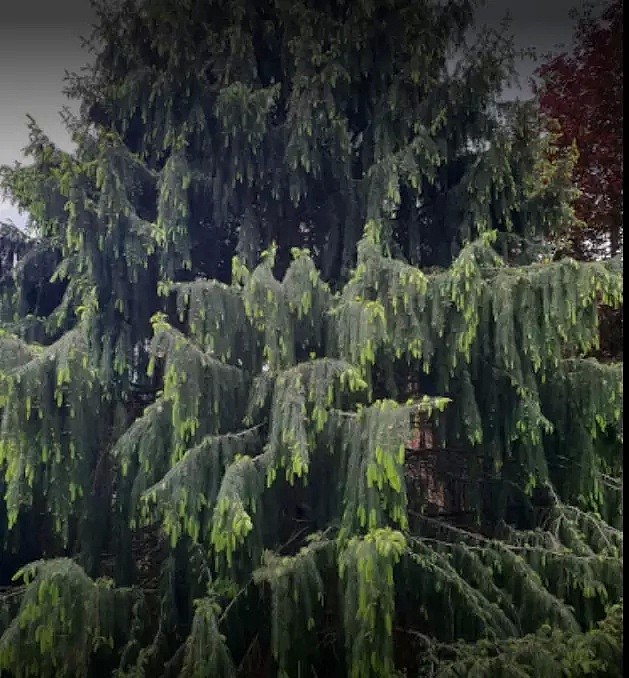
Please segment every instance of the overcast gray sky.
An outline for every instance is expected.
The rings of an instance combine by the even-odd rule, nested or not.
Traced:
[[[62,93],[64,71],[78,71],[88,60],[88,54],[82,50],[80,36],[88,35],[94,17],[88,0],[0,0],[0,165],[21,159],[21,150],[27,143],[26,114],[32,115],[48,135],[62,147],[69,148],[69,140],[60,119],[59,112],[67,102]],[[571,41],[572,23],[568,15],[570,8],[578,4],[578,0],[487,0],[486,5],[480,9],[478,17],[481,23],[497,26],[508,11],[511,15],[513,32],[518,47],[534,47],[541,53],[553,50],[560,44],[568,45]],[[11,205],[0,200],[0,220],[11,219],[20,225],[24,220]],[[525,85],[534,68],[533,63],[527,60],[519,64],[521,82]],[[526,96],[529,91],[525,88],[521,95]]]

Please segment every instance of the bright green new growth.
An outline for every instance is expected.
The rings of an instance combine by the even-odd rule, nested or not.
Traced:
[[[246,571],[263,594],[267,582],[272,593],[273,651],[281,675],[289,675],[292,646],[290,628],[303,623],[305,634],[315,622],[314,612],[325,596],[325,562],[314,558],[317,540],[291,558],[268,552],[263,496],[271,493],[278,504],[290,485],[304,483],[319,493],[310,470],[320,463],[336,466],[338,485],[327,485],[325,493],[341,492],[337,511],[324,516],[334,539],[321,545],[336,554],[344,595],[344,625],[351,676],[391,675],[394,665],[392,650],[397,581],[416,606],[429,611],[427,620],[439,638],[506,638],[536,631],[544,622],[573,633],[598,621],[603,606],[620,598],[622,533],[581,509],[563,504],[551,489],[552,507],[541,529],[532,532],[512,531],[489,539],[422,515],[408,515],[404,452],[414,410],[451,422],[453,409],[464,421],[446,432],[456,440],[459,435],[477,445],[489,439],[484,424],[483,376],[472,380],[473,364],[459,362],[466,348],[456,343],[442,382],[450,385],[448,399],[427,397],[401,405],[392,400],[369,400],[364,379],[370,361],[317,358],[262,374],[255,389],[245,371],[213,357],[197,343],[156,318],[150,353],[162,366],[165,381],[160,395],[120,438],[112,450],[123,478],[133,472],[134,525],[160,523],[173,550],[181,543],[198,543],[216,559],[216,574],[240,583]],[[556,358],[556,352],[539,350],[542,363],[535,371],[524,344],[515,355],[530,373],[505,361],[493,367],[506,373],[499,396],[520,402],[493,448],[492,464],[513,469],[503,480],[529,477],[534,485],[550,482],[567,488],[563,495],[587,509],[598,500],[605,507],[602,474],[619,460],[597,456],[596,440],[619,423],[622,386],[618,371],[590,360]],[[36,417],[16,408],[21,399],[10,397],[4,403],[4,455],[13,464],[27,459],[15,421],[29,421],[37,440],[47,440],[62,413],[71,422],[89,416],[78,408],[91,383],[77,367],[69,372],[80,327],[5,376],[13,395],[26,382]],[[230,675],[229,645],[220,640],[213,603],[199,601],[187,645],[184,675],[202,675],[200,666]],[[579,468],[568,473],[549,468],[549,460],[558,460],[575,427],[591,442],[581,447]],[[511,278],[534,289],[549,269],[563,280],[574,264],[540,264],[539,271],[510,271]],[[395,271],[403,299],[419,289],[410,271],[401,284],[396,262],[380,255],[372,257],[370,271]],[[485,343],[497,345],[503,332],[490,318],[477,324],[469,355],[480,355],[478,333]],[[479,267],[474,300],[502,295],[495,282],[494,268]],[[336,299],[329,297],[327,336],[341,336],[346,320],[337,310],[345,305],[346,290]],[[584,280],[619,299],[618,283],[598,264]],[[451,335],[467,302],[464,292],[459,303],[454,299],[435,334]],[[424,294],[446,281],[454,287],[466,249],[452,267],[451,282],[440,272],[421,278]],[[15,486],[28,498],[29,472],[11,472],[14,466],[6,464],[7,500]],[[46,478],[53,474],[65,448],[30,463]],[[403,359],[419,360],[413,332],[405,338],[402,330],[395,341]],[[430,328],[432,308],[416,298],[411,310],[419,323]],[[371,337],[376,356],[390,351],[392,331],[379,335],[377,328]],[[544,347],[551,344],[553,314],[537,320]],[[55,504],[51,488],[47,493],[55,519],[64,521],[72,504]],[[584,315],[576,342],[584,335],[594,336],[596,315]],[[542,414],[559,406],[558,391],[571,406],[551,419]],[[71,501],[79,501],[87,489],[78,476],[75,495],[69,488]],[[364,303],[357,290],[362,272],[350,281],[357,304]],[[382,307],[386,326],[397,327],[394,313]],[[246,331],[264,338],[266,332],[253,320]],[[28,369],[42,369],[39,382],[27,382]],[[555,427],[565,432],[561,445],[552,444]],[[19,341],[7,336],[21,357],[28,360]],[[509,307],[512,319],[519,311],[515,294]],[[8,666],[18,666],[17,655],[7,654]],[[565,328],[570,332],[570,310],[566,304]],[[592,396],[600,389],[606,390],[598,405]],[[600,465],[583,468],[589,455]],[[483,255],[488,244],[470,246]],[[201,282],[208,305],[211,288]],[[442,615],[447,599],[452,617]],[[581,299],[595,299],[587,287]],[[471,436],[480,425],[480,441]],[[526,373],[528,390],[520,385]],[[249,428],[242,428],[248,411]]]
[[[81,568],[67,558],[43,562],[32,563],[16,574],[15,579],[24,579],[25,590],[15,617],[0,641],[0,669],[9,671],[17,677],[48,675],[63,675],[86,677],[90,675],[90,658],[103,646],[113,648],[127,630],[131,620],[133,603],[138,594],[130,589],[114,588],[111,580],[92,581]]]
[[[509,45],[489,36],[467,51],[452,76],[447,58],[470,23],[468,2],[285,2],[137,2],[102,8],[98,35],[104,45],[90,77],[71,84],[86,109],[72,124],[78,151],[65,155],[32,125],[32,166],[3,169],[3,185],[31,215],[39,240],[8,275],[0,275],[0,458],[0,574],[37,559],[23,570],[29,580],[0,594],[0,667],[13,676],[264,676],[545,675],[545,666],[574,675],[620,675],[622,593],[622,365],[586,357],[599,344],[598,304],[622,305],[622,275],[612,262],[552,261],[543,237],[571,223],[570,157],[550,163],[531,107],[499,108],[496,97],[513,60]]]
[[[386,528],[371,529],[364,538],[354,537],[349,541],[339,561],[339,574],[345,582],[345,615],[344,622],[347,635],[350,673],[353,678],[375,675],[392,675],[394,671],[391,642],[395,607],[394,600],[394,569],[405,550],[406,544],[402,533]]]

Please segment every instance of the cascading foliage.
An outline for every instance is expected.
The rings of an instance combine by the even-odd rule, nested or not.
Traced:
[[[0,670],[11,676],[299,676],[622,675],[622,363],[600,363],[589,356],[599,343],[598,308],[622,304],[622,275],[615,263],[554,260],[546,238],[572,224],[571,157],[550,157],[532,105],[499,105],[499,94],[514,61],[509,40],[488,33],[467,44],[474,6],[465,0],[364,2],[133,0],[99,7],[94,68],[68,86],[83,108],[69,123],[77,149],[62,153],[31,121],[30,165],[2,169],[3,188],[30,215],[33,239],[2,232],[0,259],[0,554]]]

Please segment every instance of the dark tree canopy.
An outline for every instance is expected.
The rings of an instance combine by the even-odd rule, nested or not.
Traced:
[[[622,365],[586,358],[599,344],[598,304],[621,305],[623,279],[616,262],[553,261],[549,240],[574,224],[571,154],[552,153],[533,104],[500,104],[500,91],[512,72],[513,48],[506,37],[487,32],[468,45],[474,6],[461,0],[331,2],[138,0],[103,4],[93,38],[96,66],[68,84],[82,111],[68,120],[77,150],[65,154],[31,121],[30,164],[2,169],[3,188],[31,217],[31,239],[1,231],[2,259],[0,309],[0,532],[1,544],[0,669],[12,676],[369,676],[622,675]]]

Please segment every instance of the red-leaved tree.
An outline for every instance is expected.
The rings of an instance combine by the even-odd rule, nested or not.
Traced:
[[[583,224],[568,234],[568,253],[580,259],[617,255],[622,248],[623,216],[622,100],[623,80],[623,0],[611,0],[603,12],[596,16],[591,6],[585,8],[577,17],[574,46],[571,52],[552,56],[535,72],[540,80],[533,84],[544,117],[557,128],[557,144],[565,149],[575,143],[579,154],[575,172],[575,181],[581,192],[575,210]]]

